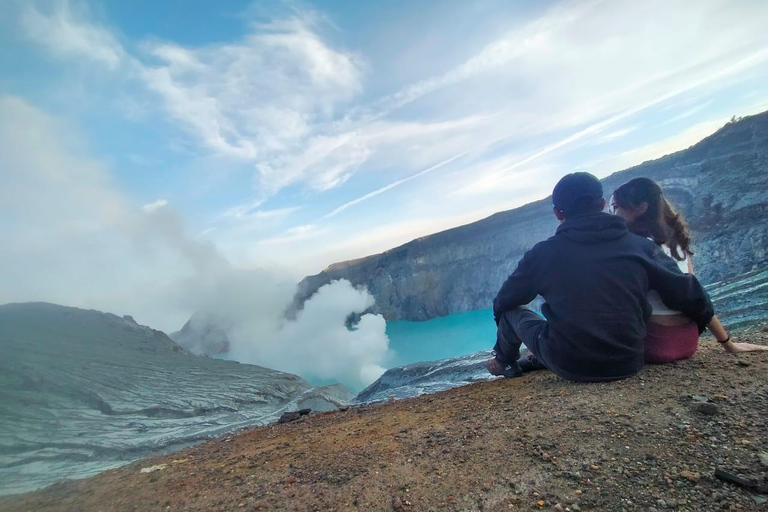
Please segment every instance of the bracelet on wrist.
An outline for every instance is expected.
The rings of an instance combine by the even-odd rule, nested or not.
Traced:
[[[731,339],[730,335],[728,335],[728,337],[724,340],[721,341],[717,339],[718,343],[723,344],[728,343]]]

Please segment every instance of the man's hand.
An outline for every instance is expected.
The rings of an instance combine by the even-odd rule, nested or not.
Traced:
[[[758,352],[764,351],[768,351],[768,346],[765,346],[747,343],[736,343],[731,340],[723,344],[725,350],[730,353]]]

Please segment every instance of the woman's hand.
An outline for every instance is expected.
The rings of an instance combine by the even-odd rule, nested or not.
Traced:
[[[723,348],[730,353],[756,352],[761,351],[768,351],[768,346],[765,346],[747,343],[736,343],[731,340],[723,344]]]

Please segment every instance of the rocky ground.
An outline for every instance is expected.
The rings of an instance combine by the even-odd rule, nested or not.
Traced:
[[[0,501],[1,511],[85,510],[92,511],[175,510],[408,511],[551,510],[655,511],[768,510],[766,488],[747,490],[743,485],[767,485],[768,477],[768,353],[728,355],[711,339],[705,339],[693,359],[676,364],[648,367],[636,377],[620,382],[600,384],[571,384],[543,371],[516,379],[485,382],[422,397],[303,417],[297,422],[252,429],[171,455],[146,460],[84,480],[56,485],[34,493]],[[768,327],[740,333],[739,340],[768,344]],[[742,485],[724,482],[715,476],[717,469],[742,478]]]

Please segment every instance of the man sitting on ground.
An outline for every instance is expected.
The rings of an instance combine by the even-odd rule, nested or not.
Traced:
[[[554,236],[536,245],[526,253],[501,288],[493,304],[497,330],[495,357],[486,363],[490,374],[516,378],[526,370],[547,368],[563,378],[574,381],[609,381],[632,376],[644,366],[645,323],[652,311],[646,299],[649,288],[656,290],[668,307],[682,312],[697,323],[701,332],[713,317],[713,309],[705,291],[694,276],[682,274],[675,262],[652,241],[630,233],[622,218],[601,212],[606,206],[601,183],[592,174],[580,172],[564,176],[553,190],[554,214],[561,223]],[[545,320],[523,306],[531,302],[539,294],[547,302],[541,307]],[[521,343],[525,344],[531,355],[518,361]]]

